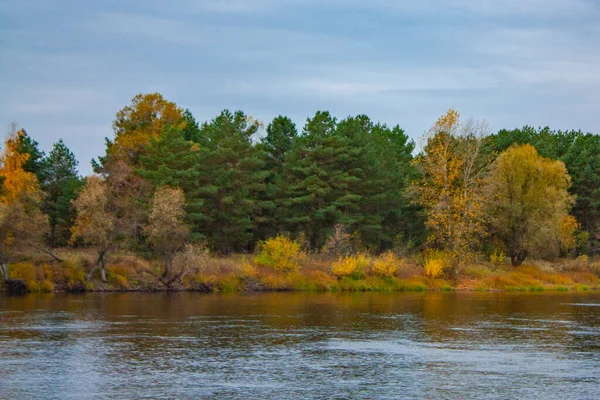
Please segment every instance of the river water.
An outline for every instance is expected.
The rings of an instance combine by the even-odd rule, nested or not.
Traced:
[[[91,294],[78,295],[58,294],[0,298],[0,399],[118,399],[279,398],[451,398],[545,398],[600,398],[600,294],[426,293],[370,294],[315,294],[293,293],[214,295],[190,293],[162,294]]]

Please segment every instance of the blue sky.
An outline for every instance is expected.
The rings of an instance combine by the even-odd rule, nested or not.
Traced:
[[[104,136],[112,137],[111,125],[115,112],[129,103],[134,94],[157,91],[184,108],[189,108],[200,122],[214,117],[222,108],[239,109],[266,122],[279,114],[289,115],[301,128],[307,117],[324,108],[340,118],[363,112],[375,120],[401,126],[416,140],[451,106],[465,117],[485,118],[494,130],[525,125],[548,125],[557,129],[578,129],[600,133],[600,0],[425,0],[421,1],[213,0],[196,1],[186,0],[153,1],[131,0],[0,0],[0,123],[6,132],[11,122],[16,121],[48,151],[61,136],[78,157],[82,174],[90,173],[89,160],[104,152]]]

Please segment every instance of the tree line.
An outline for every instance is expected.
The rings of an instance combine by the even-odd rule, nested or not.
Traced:
[[[168,264],[185,243],[204,243],[216,253],[250,252],[263,240],[280,235],[290,237],[312,252],[322,251],[330,239],[342,233],[351,237],[355,250],[380,253],[391,249],[405,253],[434,249],[444,251],[453,271],[463,262],[482,255],[506,255],[517,266],[528,256],[549,257],[597,253],[600,236],[600,136],[579,131],[560,131],[529,127],[492,133],[483,121],[463,121],[454,109],[441,117],[424,136],[422,149],[415,155],[415,144],[400,127],[373,122],[364,114],[339,120],[326,111],[317,111],[300,130],[287,116],[276,116],[267,126],[241,111],[224,110],[212,120],[200,124],[189,110],[184,110],[157,93],[136,95],[130,104],[117,112],[113,124],[114,138],[106,140],[105,154],[92,162],[95,176],[78,177],[76,158],[61,139],[46,156],[25,130],[14,127],[6,140],[0,164],[0,213],[1,265],[7,265],[27,248],[50,249],[63,246],[94,247],[98,253],[98,267],[103,270],[104,256],[114,248],[128,248],[143,255],[162,254]]]

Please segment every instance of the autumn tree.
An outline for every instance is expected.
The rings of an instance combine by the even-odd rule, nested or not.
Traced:
[[[484,198],[482,189],[484,172],[489,163],[483,148],[485,138],[489,132],[486,123],[471,121],[464,125],[460,124],[459,115],[455,110],[449,110],[429,131],[423,153],[415,160],[422,177],[411,185],[417,201],[425,210],[427,220],[426,224],[431,234],[428,240],[430,246],[439,247],[448,252],[448,256],[452,257],[454,270],[460,261],[471,256],[485,230]]]
[[[571,182],[564,163],[541,157],[532,145],[528,145],[514,146],[505,151],[496,159],[486,180],[486,192],[494,235],[504,242],[513,266],[521,265],[528,255],[542,255],[553,249],[556,254],[558,245],[561,241],[565,242],[569,236],[564,234],[565,230],[572,230],[569,226],[573,226],[573,221],[569,219],[569,211],[574,199],[568,192]]]
[[[82,240],[85,244],[94,248],[97,253],[97,260],[95,264],[88,274],[88,280],[93,277],[98,268],[100,268],[100,276],[102,281],[106,283],[105,261],[108,252],[115,247],[118,237],[118,226],[114,206],[108,190],[106,182],[96,176],[87,177],[87,181],[80,194],[73,202],[77,214],[74,225],[72,228],[72,241]]]
[[[138,94],[132,100],[131,104],[118,111],[113,122],[114,140],[107,140],[107,153],[105,157],[101,157],[99,163],[95,163],[95,168],[97,172],[105,165],[117,160],[122,160],[130,165],[137,166],[139,157],[151,138],[157,138],[167,126],[185,128],[187,119],[191,114],[187,114],[173,102],[168,101],[159,93],[151,93],[149,94]],[[194,134],[191,130],[190,135]]]
[[[189,234],[189,230],[184,221],[185,215],[185,197],[183,191],[179,188],[172,188],[164,186],[158,189],[155,193],[151,201],[151,209],[148,224],[145,230],[149,239],[157,250],[161,253],[164,261],[163,282],[167,282],[172,272],[172,264],[177,251],[183,247]]]
[[[8,279],[8,264],[29,248],[42,248],[42,238],[47,228],[47,218],[41,211],[39,207],[41,196],[36,175],[32,172],[28,172],[24,168],[30,156],[28,152],[19,152],[19,145],[25,131],[11,132],[6,140],[0,161],[0,274],[4,279]]]

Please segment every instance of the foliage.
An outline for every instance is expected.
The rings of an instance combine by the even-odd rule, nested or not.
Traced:
[[[570,178],[563,163],[541,157],[532,145],[513,146],[499,156],[495,162],[487,179],[487,187],[489,212],[494,233],[505,245],[513,266],[519,266],[529,254],[549,255],[556,254],[560,248],[560,238],[561,226],[567,217],[573,200],[567,190],[570,185]]]
[[[186,124],[183,111],[175,103],[165,100],[161,94],[156,93],[138,94],[132,100],[131,104],[118,111],[113,122],[113,130],[115,134],[114,142],[109,145],[105,161],[115,160],[122,160],[131,165],[137,165],[139,157],[151,138],[156,138],[162,133],[165,127],[185,128]]]
[[[77,173],[77,161],[74,154],[70,151],[61,138],[53,147],[50,153],[42,160],[43,176],[40,185],[44,195],[42,206],[43,211],[49,216],[50,229],[47,237],[47,241],[50,247],[62,247],[67,246],[71,235],[70,231],[75,219],[75,211],[72,203],[83,183]]]
[[[110,200],[106,182],[96,176],[88,177],[86,183],[78,197],[73,202],[77,215],[72,230],[72,244],[78,240],[96,249],[98,256],[97,265],[101,270],[101,277],[102,281],[106,281],[105,269],[105,255],[111,248],[115,246],[119,232],[115,214],[111,199]],[[90,278],[95,271],[95,267],[90,273]]]
[[[277,271],[284,272],[290,272],[297,271],[304,256],[300,244],[284,236],[280,235],[274,238],[268,239],[259,245],[259,253],[254,259],[254,263],[259,266],[264,266],[272,268]]]
[[[357,278],[363,275],[365,270],[371,263],[370,259],[366,255],[362,254],[356,254],[343,257],[340,257],[337,261],[332,264],[331,270],[334,275],[338,277],[350,277]]]
[[[429,131],[423,154],[415,160],[423,178],[413,182],[412,190],[416,197],[416,202],[424,208],[427,218],[426,224],[430,231],[429,245],[443,249],[450,254],[456,268],[459,261],[471,258],[480,240],[486,233],[484,199],[482,187],[484,174],[490,159],[483,150],[485,137],[488,129],[486,124],[471,121],[465,124],[460,124],[459,115],[455,110],[449,110],[446,115],[442,116]]]
[[[198,183],[199,196],[202,200],[202,205],[198,213],[202,215],[202,221],[196,228],[203,234],[211,248],[222,253],[227,253],[252,249],[256,239],[254,235],[255,228],[264,221],[268,220],[274,206],[271,201],[262,197],[265,191],[267,174],[265,170],[264,152],[253,143],[253,138],[261,127],[261,123],[239,111],[233,113],[225,109],[212,121],[202,124],[200,132],[206,143],[205,147],[207,152],[201,164],[202,175]]]
[[[395,275],[403,261],[396,257],[394,253],[389,251],[382,255],[379,259],[375,260],[372,267],[372,271],[375,275],[383,277],[391,277]]]
[[[424,256],[424,272],[426,277],[431,278],[437,278],[443,275],[452,263],[453,254],[438,250],[429,249],[425,251]]]
[[[346,228],[341,224],[336,224],[334,227],[334,231],[327,239],[321,251],[324,254],[331,256],[339,257],[346,256],[352,253],[354,249],[352,235],[346,233]]]
[[[24,252],[31,248],[40,247],[42,238],[47,228],[47,218],[41,211],[39,207],[41,196],[36,175],[32,172],[25,171],[24,166],[29,158],[29,153],[19,153],[19,141],[23,134],[23,130],[7,137],[3,151],[0,157],[0,263],[2,275],[7,275],[8,264],[12,262]]]
[[[493,251],[490,255],[490,260],[491,262],[494,266],[496,268],[502,265],[506,256],[504,252],[496,248]]]
[[[164,261],[164,267],[163,278],[168,277],[171,273],[171,268],[176,252],[184,245],[189,233],[189,229],[184,223],[185,212],[184,208],[185,202],[185,197],[183,191],[178,188],[162,187],[157,189],[151,201],[151,209],[148,224],[145,229],[149,239],[162,256]]]

